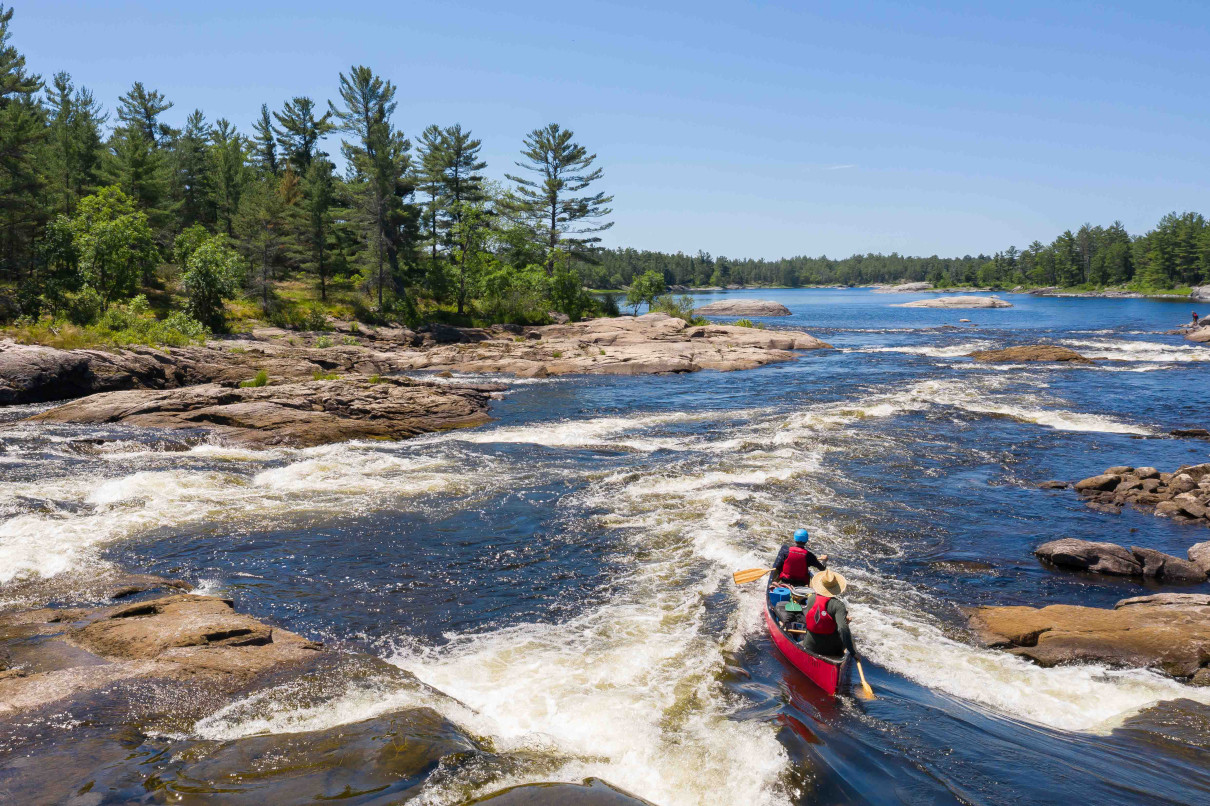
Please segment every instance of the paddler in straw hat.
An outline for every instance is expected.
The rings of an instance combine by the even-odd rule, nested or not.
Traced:
[[[839,597],[846,589],[847,583],[842,575],[831,570],[824,570],[814,575],[809,584],[811,591],[802,605],[802,615],[806,630],[800,640],[803,648],[817,654],[839,656],[846,650],[856,658],[856,653],[848,623],[847,607]]]

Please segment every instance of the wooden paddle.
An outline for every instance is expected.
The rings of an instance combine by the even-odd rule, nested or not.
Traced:
[[[864,699],[871,700],[875,699],[875,696],[871,686],[866,681],[860,660],[855,659],[861,682]]]
[[[736,572],[733,575],[734,582],[738,585],[756,581],[772,571],[774,569],[749,569]]]

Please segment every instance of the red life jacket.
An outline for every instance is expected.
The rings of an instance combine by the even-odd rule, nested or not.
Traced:
[[[804,619],[807,630],[814,634],[829,635],[837,633],[837,624],[831,615],[827,613],[826,608],[831,597],[826,597],[816,594],[814,602],[810,608],[804,615]]]
[[[804,584],[809,581],[808,550],[799,546],[794,546],[789,549],[788,555],[783,565],[780,575],[782,581],[800,584]]]

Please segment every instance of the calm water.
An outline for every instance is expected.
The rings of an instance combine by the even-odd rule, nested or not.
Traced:
[[[1145,588],[1046,571],[1031,556],[1036,544],[1064,535],[1146,546],[1181,555],[1208,532],[1128,510],[1119,516],[1088,511],[1072,493],[1036,490],[1040,480],[1081,478],[1114,464],[1173,466],[1207,460],[1210,442],[1161,438],[1173,428],[1207,425],[1210,350],[1160,333],[1188,319],[1189,305],[1140,300],[1065,300],[1010,296],[1014,309],[951,311],[891,307],[919,296],[812,290],[732,294],[778,299],[795,312],[768,325],[806,329],[838,347],[750,372],[639,378],[568,378],[519,383],[492,409],[497,421],[487,427],[393,444],[346,444],[306,450],[149,449],[159,435],[129,430],[15,426],[0,432],[0,579],[117,565],[190,578],[204,591],[235,595],[238,607],[298,631],[386,658],[466,705],[443,707],[448,718],[527,763],[489,782],[434,777],[425,798],[433,804],[527,780],[576,780],[594,774],[659,804],[891,802],[1210,802],[1210,689],[1192,689],[1151,673],[1079,666],[1047,670],[974,644],[958,608],[972,604],[1112,603]],[[760,587],[736,590],[731,572],[768,563],[781,541],[800,525],[849,579],[856,638],[878,700],[826,699],[772,650],[760,623]],[[412,694],[359,680],[318,706],[277,695],[272,708],[229,708],[195,724],[192,736],[218,739],[351,723],[409,703]],[[967,351],[1041,340],[1057,342],[1106,360],[1094,366],[972,366]],[[1175,701],[1162,720],[1134,716],[1154,702]],[[101,450],[82,450],[73,439],[120,436]],[[962,572],[942,561],[988,562],[992,570]]]

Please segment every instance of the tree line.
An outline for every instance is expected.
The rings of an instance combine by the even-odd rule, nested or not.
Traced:
[[[1130,236],[1119,221],[1105,227],[1085,224],[1074,233],[1068,229],[1048,245],[1035,241],[1022,251],[1013,246],[994,254],[951,258],[869,254],[838,258],[797,256],[775,260],[716,257],[701,251],[693,255],[621,248],[599,251],[590,262],[580,261],[578,266],[589,286],[602,289],[628,287],[649,271],[659,272],[667,284],[694,287],[740,285],[770,285],[792,287],[812,285],[860,285],[927,281],[939,286],[1013,287],[1017,285],[1077,287],[1129,286],[1145,290],[1159,290],[1210,284],[1210,223],[1199,213],[1169,214],[1144,235]]]
[[[211,120],[198,109],[177,129],[165,117],[175,104],[159,91],[137,80],[111,110],[64,71],[47,81],[31,71],[11,40],[12,9],[0,5],[0,319],[67,316],[84,322],[143,292],[164,310],[174,305],[207,327],[222,328],[224,301],[242,297],[278,319],[297,315],[280,293],[284,280],[305,281],[321,304],[335,291],[362,316],[414,320],[422,314],[465,319],[545,321],[551,309],[579,318],[601,304],[585,291],[571,264],[594,249],[609,221],[611,197],[595,189],[603,171],[570,130],[553,123],[529,132],[506,186],[487,180],[480,140],[459,124],[423,128],[414,142],[397,123],[399,88],[367,66],[355,66],[338,76],[335,99],[323,102],[299,95],[274,108],[265,103],[247,131],[226,118]],[[329,137],[340,139],[341,171],[324,149]]]

